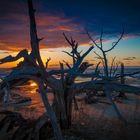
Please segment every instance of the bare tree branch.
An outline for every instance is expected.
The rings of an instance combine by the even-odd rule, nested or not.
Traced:
[[[28,52],[25,48],[24,50],[22,50],[14,57],[10,55],[4,58],[0,59],[0,64],[7,63],[8,62],[12,62],[17,60],[23,57],[24,58],[28,56]]]
[[[51,59],[50,57],[49,57],[46,62],[46,68],[45,66],[46,70],[48,68],[48,64]]]
[[[65,34],[64,32],[63,35],[68,43],[69,44],[72,46],[73,46],[73,43],[71,42],[70,41]],[[71,39],[72,41],[72,38]]]
[[[101,48],[91,36],[87,30],[86,31],[86,32],[89,38],[97,48],[101,49]]]
[[[94,51],[94,52],[99,58],[102,62],[104,69],[105,67],[104,58],[102,58],[99,54]]]
[[[114,68],[114,62],[116,58],[115,56],[112,60],[112,61],[110,69],[110,75],[111,77],[113,66]]]
[[[120,36],[117,41],[112,43],[112,47],[109,49],[104,51],[106,52],[106,53],[110,51],[115,48],[115,47],[120,41],[123,37],[124,33],[124,26],[122,26],[122,32]]]
[[[114,76],[118,69],[118,65],[119,67],[118,63],[116,63],[116,67],[114,67],[114,71],[112,72],[112,76]]]
[[[79,58],[71,70],[72,73],[76,71],[81,63],[82,63],[83,59],[89,54],[94,47],[92,46]]]
[[[68,61],[67,63],[64,59],[63,61],[70,70],[71,68],[71,67],[68,63]]]
[[[128,73],[126,73],[122,75],[118,74],[114,77],[116,78],[120,78],[121,76],[126,77],[127,76],[131,76],[135,75],[140,74],[140,71],[136,71],[138,72]]]
[[[101,29],[100,42],[100,44],[101,48],[100,46],[101,50],[103,47],[102,41],[104,40],[102,40],[103,34],[103,29]]]
[[[73,58],[73,55],[66,51],[61,51],[67,54]],[[78,58],[74,56],[75,60],[76,59]]]

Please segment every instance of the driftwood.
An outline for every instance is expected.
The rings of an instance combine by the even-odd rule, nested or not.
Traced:
[[[68,128],[71,126],[72,110],[72,102],[74,102],[76,108],[78,109],[78,105],[75,97],[75,93],[94,90],[97,91],[102,90],[100,91],[105,91],[106,96],[110,102],[113,106],[119,118],[124,121],[124,119],[117,108],[117,107],[112,99],[111,93],[114,91],[121,92],[131,93],[135,93],[136,95],[140,95],[140,88],[132,86],[126,85],[123,83],[115,83],[120,78],[131,74],[124,74],[116,75],[115,72],[117,67],[113,69],[115,58],[113,59],[112,64],[110,71],[109,72],[108,65],[108,61],[106,55],[106,53],[110,52],[119,42],[122,38],[124,33],[124,28],[120,37],[116,42],[112,43],[112,47],[107,50],[103,50],[103,46],[102,41],[103,31],[101,32],[100,41],[100,47],[92,38],[87,31],[89,37],[93,42],[93,46],[89,47],[87,51],[82,53],[78,51],[78,43],[72,37],[68,38],[65,33],[63,33],[64,37],[71,48],[71,53],[64,51],[64,53],[68,54],[73,59],[73,63],[71,66],[68,62],[62,61],[67,65],[67,69],[64,68],[64,63],[60,62],[60,70],[53,70],[49,71],[47,70],[50,59],[47,59],[46,65],[44,65],[40,55],[39,46],[39,42],[43,39],[39,39],[37,35],[36,23],[35,16],[35,11],[33,7],[32,0],[28,0],[29,15],[30,23],[31,52],[29,55],[27,50],[22,50],[18,55],[14,57],[10,56],[4,58],[0,60],[1,64],[10,62],[15,61],[21,58],[24,58],[23,62],[22,62],[15,68],[13,70],[9,75],[4,78],[0,85],[0,89],[4,91],[5,95],[4,96],[4,102],[8,102],[8,98],[10,94],[10,90],[16,85],[22,84],[22,83],[27,81],[32,80],[38,85],[40,95],[46,109],[46,113],[44,117],[37,123],[35,130],[38,131],[41,127],[49,118],[53,129],[54,135],[57,140],[61,140],[63,139],[60,127],[60,125],[62,129]],[[97,65],[94,72],[90,73],[84,73],[89,67],[93,65],[83,61],[84,59],[94,48],[94,46],[98,47],[101,51],[103,56],[99,56],[104,67],[104,75],[101,75],[99,69],[100,61]],[[47,94],[48,87],[52,89],[55,99],[52,107],[50,104],[49,105]],[[78,77],[90,77],[91,79],[90,81],[78,83],[75,83],[75,79]],[[55,75],[59,75],[59,79],[56,79]],[[134,73],[132,74],[138,74]]]

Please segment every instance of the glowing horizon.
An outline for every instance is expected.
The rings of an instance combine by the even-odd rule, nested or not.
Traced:
[[[123,39],[110,54],[109,57],[109,64],[114,56],[118,57],[116,59],[116,60],[124,63],[126,67],[127,66],[140,66],[140,55],[139,57],[140,48],[138,49],[134,49],[140,45],[139,42],[137,42],[140,38],[139,37],[135,38],[137,37],[133,38],[131,38]],[[70,47],[62,47],[58,48],[52,48],[40,49],[41,56],[44,63],[44,65],[46,61],[50,56],[51,60],[49,63],[49,67],[53,67],[54,66],[59,67],[59,63],[64,61],[62,60],[64,60],[72,64],[72,59],[68,55],[63,52],[64,50],[70,52]],[[92,64],[96,64],[100,61],[95,57],[97,57],[93,51],[99,52],[98,51],[98,49],[96,47],[85,59],[85,61],[87,61]],[[4,51],[0,51],[0,58],[2,58],[6,56],[11,55],[15,56],[18,52],[19,51],[10,52],[12,51],[4,50],[6,51],[2,50]],[[14,67],[23,59],[21,59],[15,62],[8,63],[2,64],[1,63],[0,68],[7,68]],[[88,49],[90,45],[86,44],[81,45],[83,46],[79,46],[79,49],[80,51],[83,50],[83,52],[87,50]],[[131,47],[131,45],[130,43],[132,40],[136,42],[136,45],[135,47]],[[104,43],[105,46],[109,46],[111,41],[111,40]],[[129,42],[129,45],[126,45],[127,42]]]

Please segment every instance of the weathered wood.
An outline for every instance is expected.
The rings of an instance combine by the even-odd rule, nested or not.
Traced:
[[[45,68],[47,69],[48,68],[48,64],[51,59],[50,57],[49,57],[46,62],[46,64]]]
[[[0,64],[7,63],[8,62],[12,62],[17,60],[23,57],[24,59],[27,58],[28,54],[28,52],[25,48],[24,50],[22,50],[14,57],[10,55],[4,58],[0,59]]]
[[[44,84],[40,82],[37,84],[39,84],[39,88],[42,99],[43,102],[49,117],[54,131],[55,138],[58,140],[63,140],[62,134],[59,125],[58,127],[57,119],[54,112],[53,111],[53,110],[49,103],[48,99],[46,95],[46,90],[48,89],[44,89],[46,88],[42,85]]]
[[[124,76],[124,65],[125,64],[121,63],[121,84],[125,84],[125,80],[123,74]]]
[[[30,30],[31,44],[32,51],[31,52],[31,56],[36,60],[37,60],[41,68],[44,68],[44,65],[41,59],[40,53],[39,50],[39,39],[37,35],[36,23],[35,18],[35,9],[33,7],[32,0],[28,0],[29,17],[30,23]]]
[[[109,82],[105,80],[104,81],[102,80],[97,80],[95,81],[90,81],[79,83],[74,83],[71,87],[72,89],[76,89],[73,91],[78,92],[88,90],[93,90],[91,89],[98,90],[103,90],[104,85],[107,83],[110,85],[111,90],[115,91],[120,92],[120,91],[132,94],[136,93],[135,94],[140,96],[140,87],[137,87],[124,84],[115,83]]]
[[[125,84],[125,77],[123,76],[124,74],[124,65],[125,64],[121,63],[121,74],[119,75],[121,75],[120,79],[120,83],[123,84]],[[124,92],[120,92],[119,95],[119,97],[126,97]]]

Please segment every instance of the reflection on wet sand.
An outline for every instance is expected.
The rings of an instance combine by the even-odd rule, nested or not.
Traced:
[[[7,110],[19,112],[23,115],[24,118],[36,119],[37,118],[45,112],[45,110],[39,94],[38,92],[36,83],[31,83],[31,84],[23,86],[18,87],[12,90],[11,94],[11,98],[12,102],[17,102],[13,104],[13,103],[10,104],[6,106],[2,106],[2,103],[0,106],[0,110]],[[53,94],[51,93],[47,93],[50,104],[52,104],[53,100]],[[22,100],[21,101],[21,102],[18,101]],[[30,99],[32,100],[27,100]]]

